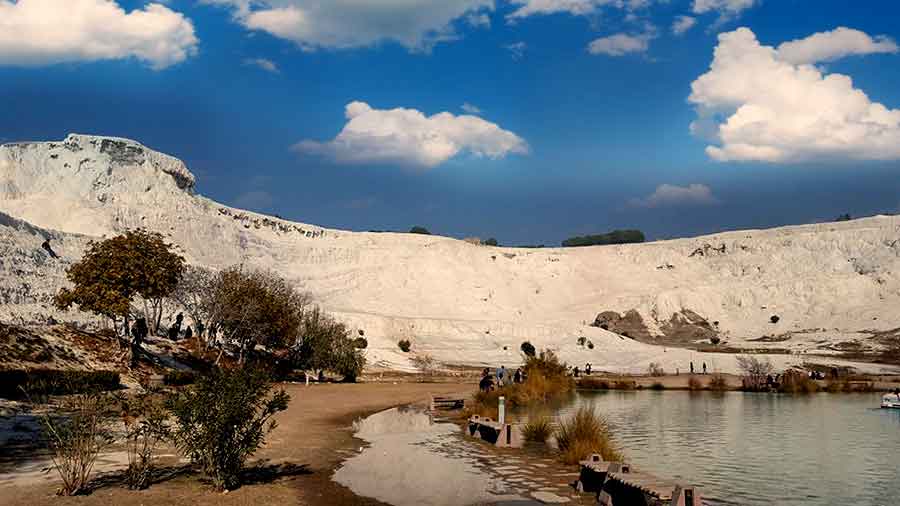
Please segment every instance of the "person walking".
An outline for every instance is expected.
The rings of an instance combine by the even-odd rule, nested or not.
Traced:
[[[497,383],[498,388],[503,386],[504,384],[504,374],[505,370],[504,366],[501,366],[496,369],[496,373]]]
[[[705,362],[703,362],[702,366],[703,374],[706,375],[707,373],[707,366]]]
[[[694,374],[694,365],[692,361],[690,363],[690,373],[693,374]]]
[[[522,382],[521,368],[517,368],[514,374],[514,383],[518,384]]]

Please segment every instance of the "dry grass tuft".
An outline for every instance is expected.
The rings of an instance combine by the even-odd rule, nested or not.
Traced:
[[[604,460],[621,462],[623,457],[613,444],[610,430],[607,422],[604,417],[595,412],[592,407],[583,407],[579,408],[573,416],[561,422],[556,432],[556,437],[562,462],[566,464],[576,464],[592,453],[599,453]]]
[[[522,427],[522,436],[526,441],[543,443],[547,441],[554,432],[553,426],[549,419],[545,417],[539,417],[529,421]]]

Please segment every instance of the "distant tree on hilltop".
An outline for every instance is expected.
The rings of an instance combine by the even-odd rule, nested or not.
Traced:
[[[489,238],[483,242],[484,245],[489,246],[495,246],[493,247],[499,246],[499,244],[496,238]]]
[[[578,236],[567,239],[562,242],[562,247],[572,247],[598,245],[625,244],[630,243],[641,243],[645,241],[645,235],[639,230],[615,230],[605,234]]]
[[[415,234],[430,235],[431,235],[430,231],[424,227],[420,226],[414,226],[410,229],[409,233]]]
[[[838,217],[834,220],[838,222],[845,221],[850,221],[852,218],[850,214],[849,213],[845,213],[838,216]]]

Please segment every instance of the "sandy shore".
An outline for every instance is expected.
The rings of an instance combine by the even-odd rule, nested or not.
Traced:
[[[175,472],[175,477],[155,484],[144,491],[129,491],[109,476],[98,476],[99,487],[87,496],[66,498],[53,495],[59,483],[50,474],[40,483],[19,485],[14,472],[1,477],[4,484],[0,486],[0,505],[134,505],[190,504],[195,506],[216,505],[251,505],[256,506],[294,504],[299,505],[382,505],[378,501],[358,496],[332,480],[333,473],[345,458],[357,453],[363,442],[353,437],[351,424],[355,419],[394,406],[428,401],[430,394],[469,394],[474,386],[460,383],[364,383],[366,384],[284,385],[292,399],[288,409],[278,417],[279,426],[270,436],[266,445],[255,457],[269,466],[266,472],[256,473],[250,477],[253,482],[228,493],[216,493],[193,472]],[[177,460],[163,462],[177,471]]]

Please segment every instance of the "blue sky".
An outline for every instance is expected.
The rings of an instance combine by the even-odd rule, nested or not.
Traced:
[[[495,237],[505,244],[555,244],[568,236],[638,227],[654,238],[827,220],[847,211],[853,216],[897,211],[900,200],[900,29],[900,3],[880,2],[864,9],[844,1],[756,0],[406,0],[313,2],[309,0],[221,0],[164,2],[73,0],[66,9],[56,0],[0,0],[0,53],[0,91],[5,113],[0,119],[0,140],[59,139],[71,132],[124,136],[183,159],[199,178],[198,191],[217,200],[292,219],[338,228],[404,230],[419,224],[444,235]],[[672,26],[683,15],[694,24],[677,35]]]

